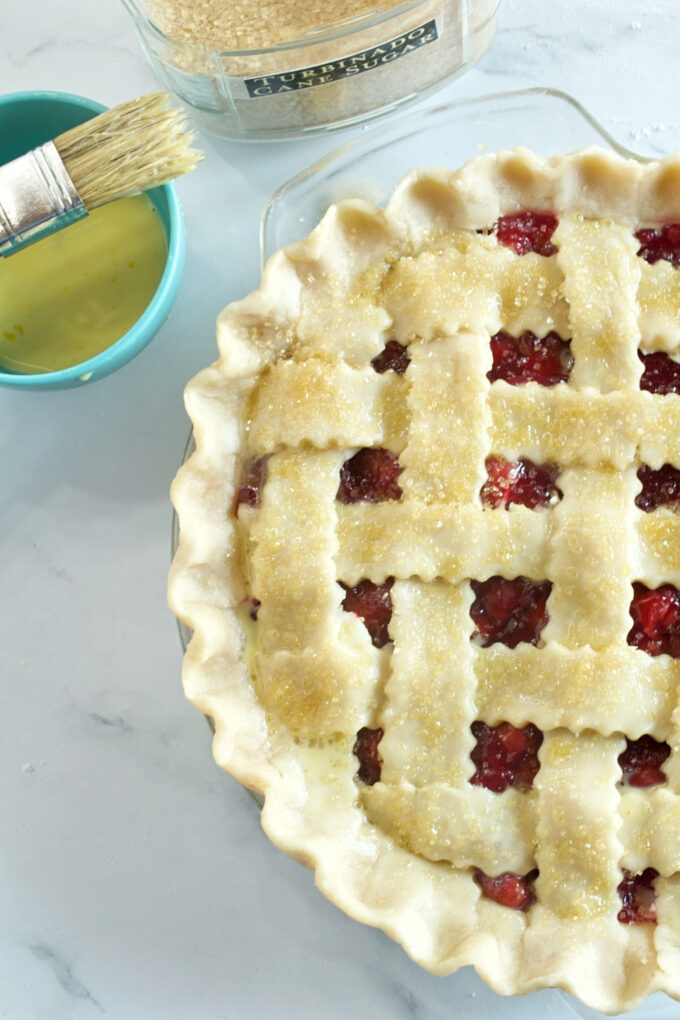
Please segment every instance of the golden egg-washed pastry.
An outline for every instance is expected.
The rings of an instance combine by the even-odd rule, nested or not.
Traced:
[[[258,291],[226,308],[218,320],[219,359],[189,383],[185,395],[197,447],[172,484],[181,535],[169,582],[170,605],[194,633],[183,664],[186,696],[215,722],[215,759],[242,783],[264,795],[263,827],[277,846],[315,869],[318,888],[351,917],[386,930],[422,967],[442,976],[470,963],[502,995],[557,985],[602,1012],[627,1011],[656,989],[680,998],[680,170],[679,156],[644,164],[593,148],[545,159],[519,148],[475,157],[460,170],[422,169],[407,174],[384,211],[360,200],[335,204],[310,236],[271,257]]]

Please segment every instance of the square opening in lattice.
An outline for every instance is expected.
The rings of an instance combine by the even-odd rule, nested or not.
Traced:
[[[542,632],[548,620],[547,601],[552,588],[551,581],[534,581],[524,577],[508,579],[495,575],[485,581],[470,580],[475,597],[469,611],[476,628],[471,638],[485,648],[498,642],[514,649],[519,643],[539,644]]]
[[[499,331],[490,339],[493,364],[487,375],[490,382],[502,380],[514,386],[532,382],[548,387],[567,382],[574,364],[570,341],[562,339],[555,331],[551,331],[540,337],[530,331],[526,331],[516,338],[506,331]]]
[[[627,636],[628,644],[641,649],[651,656],[667,654],[675,658],[680,657],[680,592],[672,584],[665,584],[655,589],[651,589],[639,581],[633,584],[633,598],[630,605],[630,614],[634,622]]]
[[[380,502],[400,499],[402,491],[398,483],[399,476],[403,470],[394,454],[384,449],[363,448],[343,463],[340,472],[340,480],[336,499],[345,504],[360,502]]]
[[[560,469],[552,462],[537,464],[527,458],[509,461],[499,457],[490,456],[485,459],[487,478],[480,491],[480,497],[483,504],[492,508],[507,508],[511,505],[523,505],[530,509],[536,509],[553,506],[561,499],[563,494],[556,484]]]

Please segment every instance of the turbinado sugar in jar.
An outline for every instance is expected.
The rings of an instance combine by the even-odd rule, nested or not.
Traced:
[[[499,0],[415,0],[409,3],[386,2],[378,8],[364,0],[320,0],[302,5],[292,0],[263,0],[258,4],[220,0],[127,0],[149,59],[164,83],[194,108],[203,127],[223,137],[289,137],[359,122],[436,89],[471,65],[487,49],[495,30]]]

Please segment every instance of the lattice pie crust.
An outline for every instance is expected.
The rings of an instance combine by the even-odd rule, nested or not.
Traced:
[[[353,917],[386,930],[422,967],[441,975],[470,963],[502,995],[560,986],[604,1013],[627,1010],[656,988],[680,998],[680,660],[628,644],[632,584],[680,586],[680,516],[666,506],[646,514],[635,505],[639,466],[680,465],[680,396],[642,392],[640,350],[680,355],[680,272],[666,260],[650,264],[637,256],[636,229],[680,220],[680,156],[644,165],[595,148],[546,160],[516,148],[475,158],[460,170],[428,169],[410,172],[383,211],[359,200],[334,205],[310,236],[271,258],[258,291],[225,309],[218,321],[219,360],[189,383],[185,393],[197,448],[172,485],[182,535],[168,584],[171,607],[194,632],[183,668],[187,697],[216,724],[214,756],[236,779],[265,795],[262,824],[276,845],[315,869],[320,890]],[[479,645],[473,637],[471,581],[496,576],[551,581],[547,622],[537,643]],[[530,788],[496,792],[471,783],[474,720],[542,730],[538,770]],[[490,337],[502,331],[569,338],[574,362],[568,380],[557,385],[490,383]],[[542,508],[488,508],[479,499],[488,455],[558,465],[560,502]],[[362,448],[390,450],[402,468],[399,499],[342,503],[336,499],[341,465]],[[499,217],[525,210],[555,214],[554,255],[520,254],[500,243],[492,228]],[[343,609],[344,587],[393,578],[389,643],[377,648],[359,616]],[[627,742],[647,734],[670,747],[664,783],[649,790],[623,786],[618,758]],[[624,924],[619,921],[621,869],[637,874],[654,867],[656,923]],[[529,910],[510,909],[482,894],[476,868],[488,875],[538,873]],[[380,781],[369,784],[357,778],[356,735],[361,728],[382,728]],[[245,467],[266,456],[266,479],[258,505],[236,505]],[[391,339],[408,348],[408,370],[378,373],[371,363]]]

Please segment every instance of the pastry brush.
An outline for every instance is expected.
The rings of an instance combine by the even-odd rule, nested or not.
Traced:
[[[104,112],[0,167],[0,255],[7,256],[87,215],[90,210],[119,198],[133,195],[163,184],[193,169],[203,156],[190,146],[194,137],[186,130],[185,115],[170,105],[168,93],[154,93],[131,100]]]

